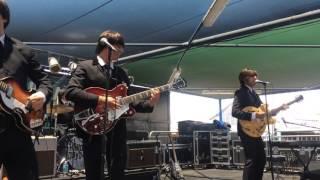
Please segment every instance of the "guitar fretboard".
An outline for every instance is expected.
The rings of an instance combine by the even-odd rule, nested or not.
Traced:
[[[0,90],[4,92],[7,92],[9,87],[8,84],[2,81],[0,81]]]
[[[132,95],[124,97],[123,98],[119,100],[120,104],[128,104],[141,101],[142,100],[144,100],[150,98],[152,91],[153,90],[149,90],[145,91]],[[172,86],[169,84],[165,85],[162,86],[156,88],[159,89],[160,92],[166,91]]]

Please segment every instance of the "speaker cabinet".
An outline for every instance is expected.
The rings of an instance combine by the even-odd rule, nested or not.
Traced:
[[[51,177],[55,176],[56,172],[56,159],[57,141],[57,137],[51,136],[45,136],[43,137],[39,137],[39,142],[35,141],[35,147],[37,159],[38,160],[39,174],[40,178]],[[31,138],[34,140],[34,137]]]
[[[158,168],[149,168],[144,169],[140,169],[130,170],[126,170],[125,175],[125,180],[156,180],[160,180],[160,169]]]
[[[242,145],[240,140],[233,140],[232,143],[232,154],[233,164],[237,166],[244,166],[245,160],[244,149]]]
[[[127,144],[127,169],[143,168],[147,167],[151,167],[160,166],[160,142],[156,141],[148,140],[144,141],[128,141]]]

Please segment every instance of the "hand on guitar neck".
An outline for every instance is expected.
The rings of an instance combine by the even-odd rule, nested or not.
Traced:
[[[28,101],[29,100],[26,106],[30,103],[30,105],[29,105],[31,109],[37,111],[43,108],[45,101],[45,96],[42,92],[38,91],[39,92],[34,93],[28,97]]]
[[[116,98],[109,96],[107,99],[107,105],[108,109],[110,109],[114,110],[120,107],[121,106],[117,100],[116,99]],[[97,105],[96,109],[101,111],[102,113],[105,109],[106,103],[106,97],[104,96],[99,96]]]
[[[159,101],[160,97],[160,90],[157,88],[153,88],[150,93],[150,97],[147,102],[150,106],[153,106]],[[117,109],[121,107],[121,105],[117,99],[111,96],[110,95],[107,99],[107,105],[108,109],[112,109],[113,110]],[[98,111],[101,110],[101,112],[104,111],[106,103],[106,99],[105,96],[99,96],[97,106],[97,108],[96,108]]]
[[[154,88],[150,90],[152,91],[151,92],[149,100],[146,102],[151,106],[153,106],[159,101],[160,97],[160,90],[158,88]]]
[[[273,116],[277,115],[280,111],[285,110],[289,108],[289,105],[287,104],[282,104],[282,105],[269,111],[269,116]],[[267,109],[265,109],[262,111],[256,112],[256,120],[263,120],[267,115],[268,114],[264,111]],[[269,105],[265,105],[265,107],[267,106]]]

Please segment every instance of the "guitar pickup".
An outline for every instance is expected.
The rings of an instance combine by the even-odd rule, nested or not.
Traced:
[[[6,91],[6,96],[9,98],[11,98],[13,93],[13,88],[10,86],[9,85]]]

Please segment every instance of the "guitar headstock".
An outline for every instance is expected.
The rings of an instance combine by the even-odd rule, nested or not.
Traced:
[[[174,80],[171,85],[171,87],[175,89],[179,89],[182,88],[187,87],[187,83],[186,80],[182,79],[184,78],[179,77],[175,79]]]
[[[303,100],[304,99],[302,95],[297,96],[294,100],[295,102],[299,102]]]
[[[302,101],[303,100],[303,96],[301,95],[298,96],[293,100],[287,103],[283,104],[279,107],[279,110],[284,110],[288,109],[291,104]]]

